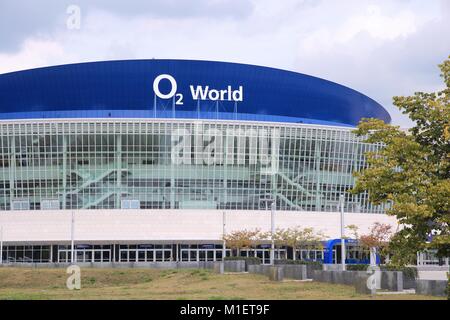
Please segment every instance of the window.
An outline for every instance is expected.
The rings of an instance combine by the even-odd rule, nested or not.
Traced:
[[[11,205],[11,210],[30,210],[30,204],[29,200],[12,200]]]
[[[121,201],[121,208],[124,209],[140,209],[140,201],[138,200],[132,200],[126,199]]]
[[[60,208],[60,203],[58,199],[43,199],[41,202],[41,210],[59,210]]]

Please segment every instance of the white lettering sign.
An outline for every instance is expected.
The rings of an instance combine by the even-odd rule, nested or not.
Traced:
[[[192,99],[193,100],[227,101],[242,102],[244,97],[243,90],[243,86],[239,86],[236,90],[232,90],[232,86],[228,85],[226,89],[216,89],[209,86],[193,85],[189,86]],[[162,74],[157,76],[154,80],[153,85],[153,90],[156,96],[161,99],[166,99],[175,98],[176,100],[175,105],[183,105],[183,94],[177,92],[178,88],[177,82],[174,77],[168,74]],[[170,83],[170,89],[169,93],[165,94],[161,92],[160,87],[160,82],[163,80],[168,80]]]

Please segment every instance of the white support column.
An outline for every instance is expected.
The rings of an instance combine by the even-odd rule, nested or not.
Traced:
[[[62,195],[62,201],[61,206],[62,204],[62,209],[66,209],[66,202],[67,194],[66,196],[67,186],[67,135],[63,135],[63,148],[62,153],[63,151],[62,158],[62,186],[63,190]]]
[[[320,190],[320,159],[321,155],[320,144],[319,140],[315,141],[314,162],[314,166],[315,186],[315,211],[320,211],[321,209],[321,202],[320,195],[321,197]]]
[[[121,182],[122,174],[122,136],[119,134],[117,137],[117,144],[116,148],[117,150],[116,157],[116,161],[117,169],[116,174],[117,182],[116,180],[117,186],[116,184],[117,189],[116,194],[116,209],[120,209],[121,203],[121,190],[122,180]]]
[[[277,198],[276,192],[277,194],[277,180],[276,182],[279,166],[279,153],[280,135],[278,130],[277,129],[273,129],[271,135],[271,173],[272,177],[271,181],[272,193],[272,198],[275,202]]]
[[[169,161],[171,161],[170,170],[171,175],[170,192],[170,207],[171,209],[175,209],[175,166],[172,160]]]
[[[223,165],[223,172],[224,176],[223,177],[223,191],[224,189],[223,200],[224,206],[226,209],[226,205],[228,200],[227,194],[228,190],[227,181],[227,169],[228,165],[227,163],[228,145],[228,139],[230,139],[228,134],[226,130],[224,132],[224,137],[223,144],[224,142],[223,155],[223,160],[224,158]],[[220,202],[220,197],[219,200]]]
[[[16,160],[15,138],[11,136],[10,143],[10,151],[9,172],[9,179],[10,199],[10,210],[12,210],[12,206],[14,198],[15,175]]]
[[[0,226],[0,264],[3,264],[3,226]]]
[[[345,271],[346,269],[345,259],[346,257],[345,238],[345,234],[344,217],[344,203],[345,199],[343,194],[340,197],[340,219],[341,239],[341,260],[342,270]]]
[[[225,238],[226,232],[226,213],[227,212],[223,211],[223,242],[222,257],[222,261],[224,261],[226,256],[226,242]]]
[[[74,210],[72,210],[71,213],[71,262],[72,264],[76,263],[75,250],[74,246],[74,242],[75,222]]]
[[[170,135],[169,140],[170,141],[164,141],[164,148],[169,151],[170,149],[170,154],[168,151],[168,160],[170,164],[170,200],[169,198],[170,204],[170,209],[175,209],[175,165],[171,155],[172,152],[171,137]],[[171,135],[172,135],[174,131],[174,128],[171,124]]]
[[[275,209],[276,203],[274,200],[271,204],[271,243],[270,260],[270,264],[273,265],[274,265],[275,247],[274,232],[275,234]]]

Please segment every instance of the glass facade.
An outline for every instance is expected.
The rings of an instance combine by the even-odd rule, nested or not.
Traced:
[[[4,263],[40,263],[51,262],[52,259],[51,254],[51,245],[19,245],[17,246],[4,246],[1,251],[2,253],[1,261]]]
[[[365,167],[364,152],[377,150],[377,146],[364,143],[347,128],[279,123],[213,120],[131,119],[66,120],[6,121],[0,123],[0,210],[105,209],[216,209],[239,210],[270,210],[270,201],[275,198],[277,210],[312,211],[338,211],[339,195],[353,186],[354,179],[351,173]],[[346,193],[346,212],[384,213],[384,206],[372,206],[367,200],[367,194],[353,195]]]

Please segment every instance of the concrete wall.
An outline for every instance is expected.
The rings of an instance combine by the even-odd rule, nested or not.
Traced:
[[[426,280],[419,279],[417,282],[416,294],[430,295],[435,296],[447,296],[447,292],[446,292],[448,284],[448,280]]]
[[[417,285],[417,279],[414,277],[407,277],[404,273],[403,278],[403,289],[416,289]]]
[[[307,279],[307,269],[305,265],[282,265],[283,270],[285,279],[286,278],[301,280]]]
[[[307,279],[307,269],[305,265],[276,265],[276,267],[282,270],[283,277],[285,278],[301,280]],[[255,273],[262,274],[269,277],[271,276],[271,270],[272,266],[268,265],[248,265],[248,273]]]
[[[225,260],[224,263],[224,271],[227,272],[245,272],[246,266],[245,261],[243,260]]]
[[[322,267],[323,271],[341,271],[342,269],[342,265],[340,264],[323,264]]]
[[[270,274],[270,265],[249,265],[248,268],[248,272],[251,273],[264,274],[262,275],[269,276]]]
[[[245,260],[230,260],[232,261],[216,262],[211,261],[205,262],[134,262],[96,263],[75,263],[82,268],[139,268],[162,269],[208,269],[216,271],[222,271],[218,273],[229,272],[245,272]],[[69,263],[14,263],[10,264],[0,264],[0,268],[16,267],[23,268],[66,268],[72,264]],[[218,265],[223,263],[223,266]]]
[[[313,272],[316,270],[322,270],[322,266],[318,265],[310,265],[308,264],[306,265],[307,279],[313,279]]]
[[[390,291],[403,291],[403,273],[398,271],[382,271],[381,274],[381,289],[382,289]]]
[[[315,281],[349,285],[353,285],[357,282],[357,278],[366,278],[370,275],[365,271],[326,271],[314,270],[313,273],[313,280]],[[380,271],[380,283],[377,282],[377,288],[390,291],[403,291],[403,276],[402,272],[392,271]]]
[[[75,238],[76,242],[103,243],[148,242],[180,241],[213,242],[222,243],[222,210],[115,210],[97,209],[99,210],[75,210]],[[71,210],[39,210],[37,211],[0,211],[0,223],[3,227],[3,239],[5,245],[21,242],[38,243],[70,243]],[[277,211],[275,218],[276,227],[285,228],[300,225],[304,227],[312,227],[316,230],[324,232],[329,238],[337,238],[340,234],[338,212]],[[251,211],[237,210],[226,212],[227,231],[258,228],[264,231],[270,231],[270,211],[255,210]],[[395,217],[380,214],[346,213],[346,224],[354,224],[358,226],[361,233],[367,233],[374,222],[387,223],[396,228],[397,224]]]
[[[209,262],[129,262],[101,263],[75,263],[82,268],[140,268],[163,269],[214,269],[214,262]],[[9,267],[30,268],[66,268],[72,264],[68,263],[13,263],[11,264],[1,264],[0,266],[5,268]]]

